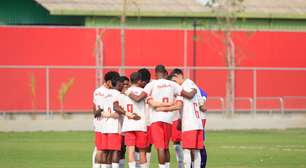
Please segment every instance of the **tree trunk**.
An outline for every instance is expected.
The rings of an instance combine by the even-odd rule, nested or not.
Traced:
[[[98,68],[101,67],[103,64],[103,44],[102,37],[100,29],[96,29],[96,45],[95,49],[96,63],[96,87],[98,87],[102,85],[103,81],[103,69]]]
[[[234,71],[235,65],[235,47],[232,39],[232,35],[231,31],[225,31],[224,34],[224,39],[226,54],[226,63],[229,70],[227,71],[226,90],[226,116],[228,117],[232,117],[234,113],[235,107],[235,69]]]

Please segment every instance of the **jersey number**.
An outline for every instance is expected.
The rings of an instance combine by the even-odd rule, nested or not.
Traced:
[[[127,111],[131,113],[133,113],[133,104],[127,104]]]
[[[164,97],[163,99],[162,97],[162,102],[164,103],[168,103],[169,102],[169,98],[168,97]]]
[[[194,109],[196,117],[196,118],[200,118],[199,113],[198,109],[197,111],[198,107],[197,109],[198,104],[197,103],[193,103],[194,105]]]

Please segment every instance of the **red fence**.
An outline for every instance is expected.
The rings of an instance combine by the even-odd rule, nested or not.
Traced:
[[[0,65],[86,65],[91,66],[95,65],[95,55],[96,29],[92,28],[19,27],[18,27],[0,27],[0,52],[1,58]],[[209,31],[203,30],[197,32],[196,47],[196,54],[194,52],[193,30],[156,30],[126,29],[125,66],[152,66],[163,63],[167,66],[184,66],[188,67],[197,66],[225,66],[225,62],[222,32]],[[233,38],[236,45],[237,65],[245,67],[306,67],[306,46],[306,33],[300,32],[234,32]],[[20,69],[0,69],[1,92],[0,99],[0,110],[5,111],[14,110],[45,109],[46,104],[45,69]],[[60,84],[74,77],[75,81],[65,100],[65,109],[91,109],[92,93],[95,87],[95,71],[91,69],[51,69],[50,74],[50,110],[58,110],[60,106],[58,95]],[[306,96],[306,71],[259,71],[257,75],[257,97]],[[119,66],[121,61],[120,29],[102,29],[103,53],[103,66]],[[196,82],[206,90],[213,97],[217,96],[224,97],[225,91],[226,70],[196,70]],[[236,97],[253,97],[253,82],[252,71],[236,71]],[[31,91],[31,81],[34,77],[35,81],[35,96]],[[193,64],[194,55],[196,55],[196,65]],[[125,71],[128,75],[131,70]]]

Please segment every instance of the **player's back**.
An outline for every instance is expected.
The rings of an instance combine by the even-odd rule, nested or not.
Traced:
[[[142,118],[139,120],[127,119],[129,118],[125,117],[124,118],[122,129],[122,132],[131,131],[147,131],[147,127],[145,109],[145,101],[143,100],[137,102],[133,100],[127,96],[125,96],[124,99],[123,104],[122,104],[125,111],[133,113],[137,113],[136,114]],[[132,93],[136,95],[140,95],[143,91],[143,88],[142,88],[135,86],[131,86],[128,90]]]
[[[183,98],[183,104],[184,102],[183,108],[181,112],[182,124],[182,131],[199,130],[203,129],[202,122],[200,114],[200,100],[197,94],[191,99]],[[183,89],[188,92],[192,91],[192,89],[196,89],[198,93],[199,91],[199,90],[197,86],[190,80],[188,79],[184,81],[182,85]]]
[[[153,101],[168,102],[174,102],[176,96],[180,94],[181,90],[181,87],[177,84],[172,81],[171,81],[164,79],[160,79],[156,80],[152,83],[150,91],[152,91],[148,94],[155,100]],[[175,113],[161,112],[157,112],[157,111],[153,109],[151,112],[150,117],[150,123],[151,123],[159,121],[165,122],[171,124],[174,116],[175,116]]]
[[[104,105],[103,96],[107,94],[108,90],[106,87],[102,86],[98,88],[94,91],[93,96],[93,102],[96,107],[96,109],[100,108],[102,109]],[[101,117],[97,118],[94,118],[93,122],[95,131],[98,132],[102,132],[103,126],[103,122]]]
[[[103,105],[103,110],[108,112],[115,113],[113,105],[116,100],[119,104],[120,92],[114,89],[108,89],[107,93],[102,97]],[[121,129],[121,127],[119,119],[111,118],[102,118],[103,123],[102,132],[103,133],[119,133]]]

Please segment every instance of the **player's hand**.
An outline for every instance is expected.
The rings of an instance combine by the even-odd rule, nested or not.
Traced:
[[[133,113],[127,112],[126,115],[128,118],[128,119],[139,120],[141,119],[141,117],[135,113]]]
[[[99,105],[98,108],[95,112],[94,115],[95,118],[100,118],[102,114],[103,111],[100,107]]]
[[[125,114],[128,119],[133,119],[134,116],[133,113],[129,112],[125,112],[127,113]]]
[[[132,114],[134,115],[133,118],[135,120],[140,120],[141,118],[138,114],[134,113]]]

